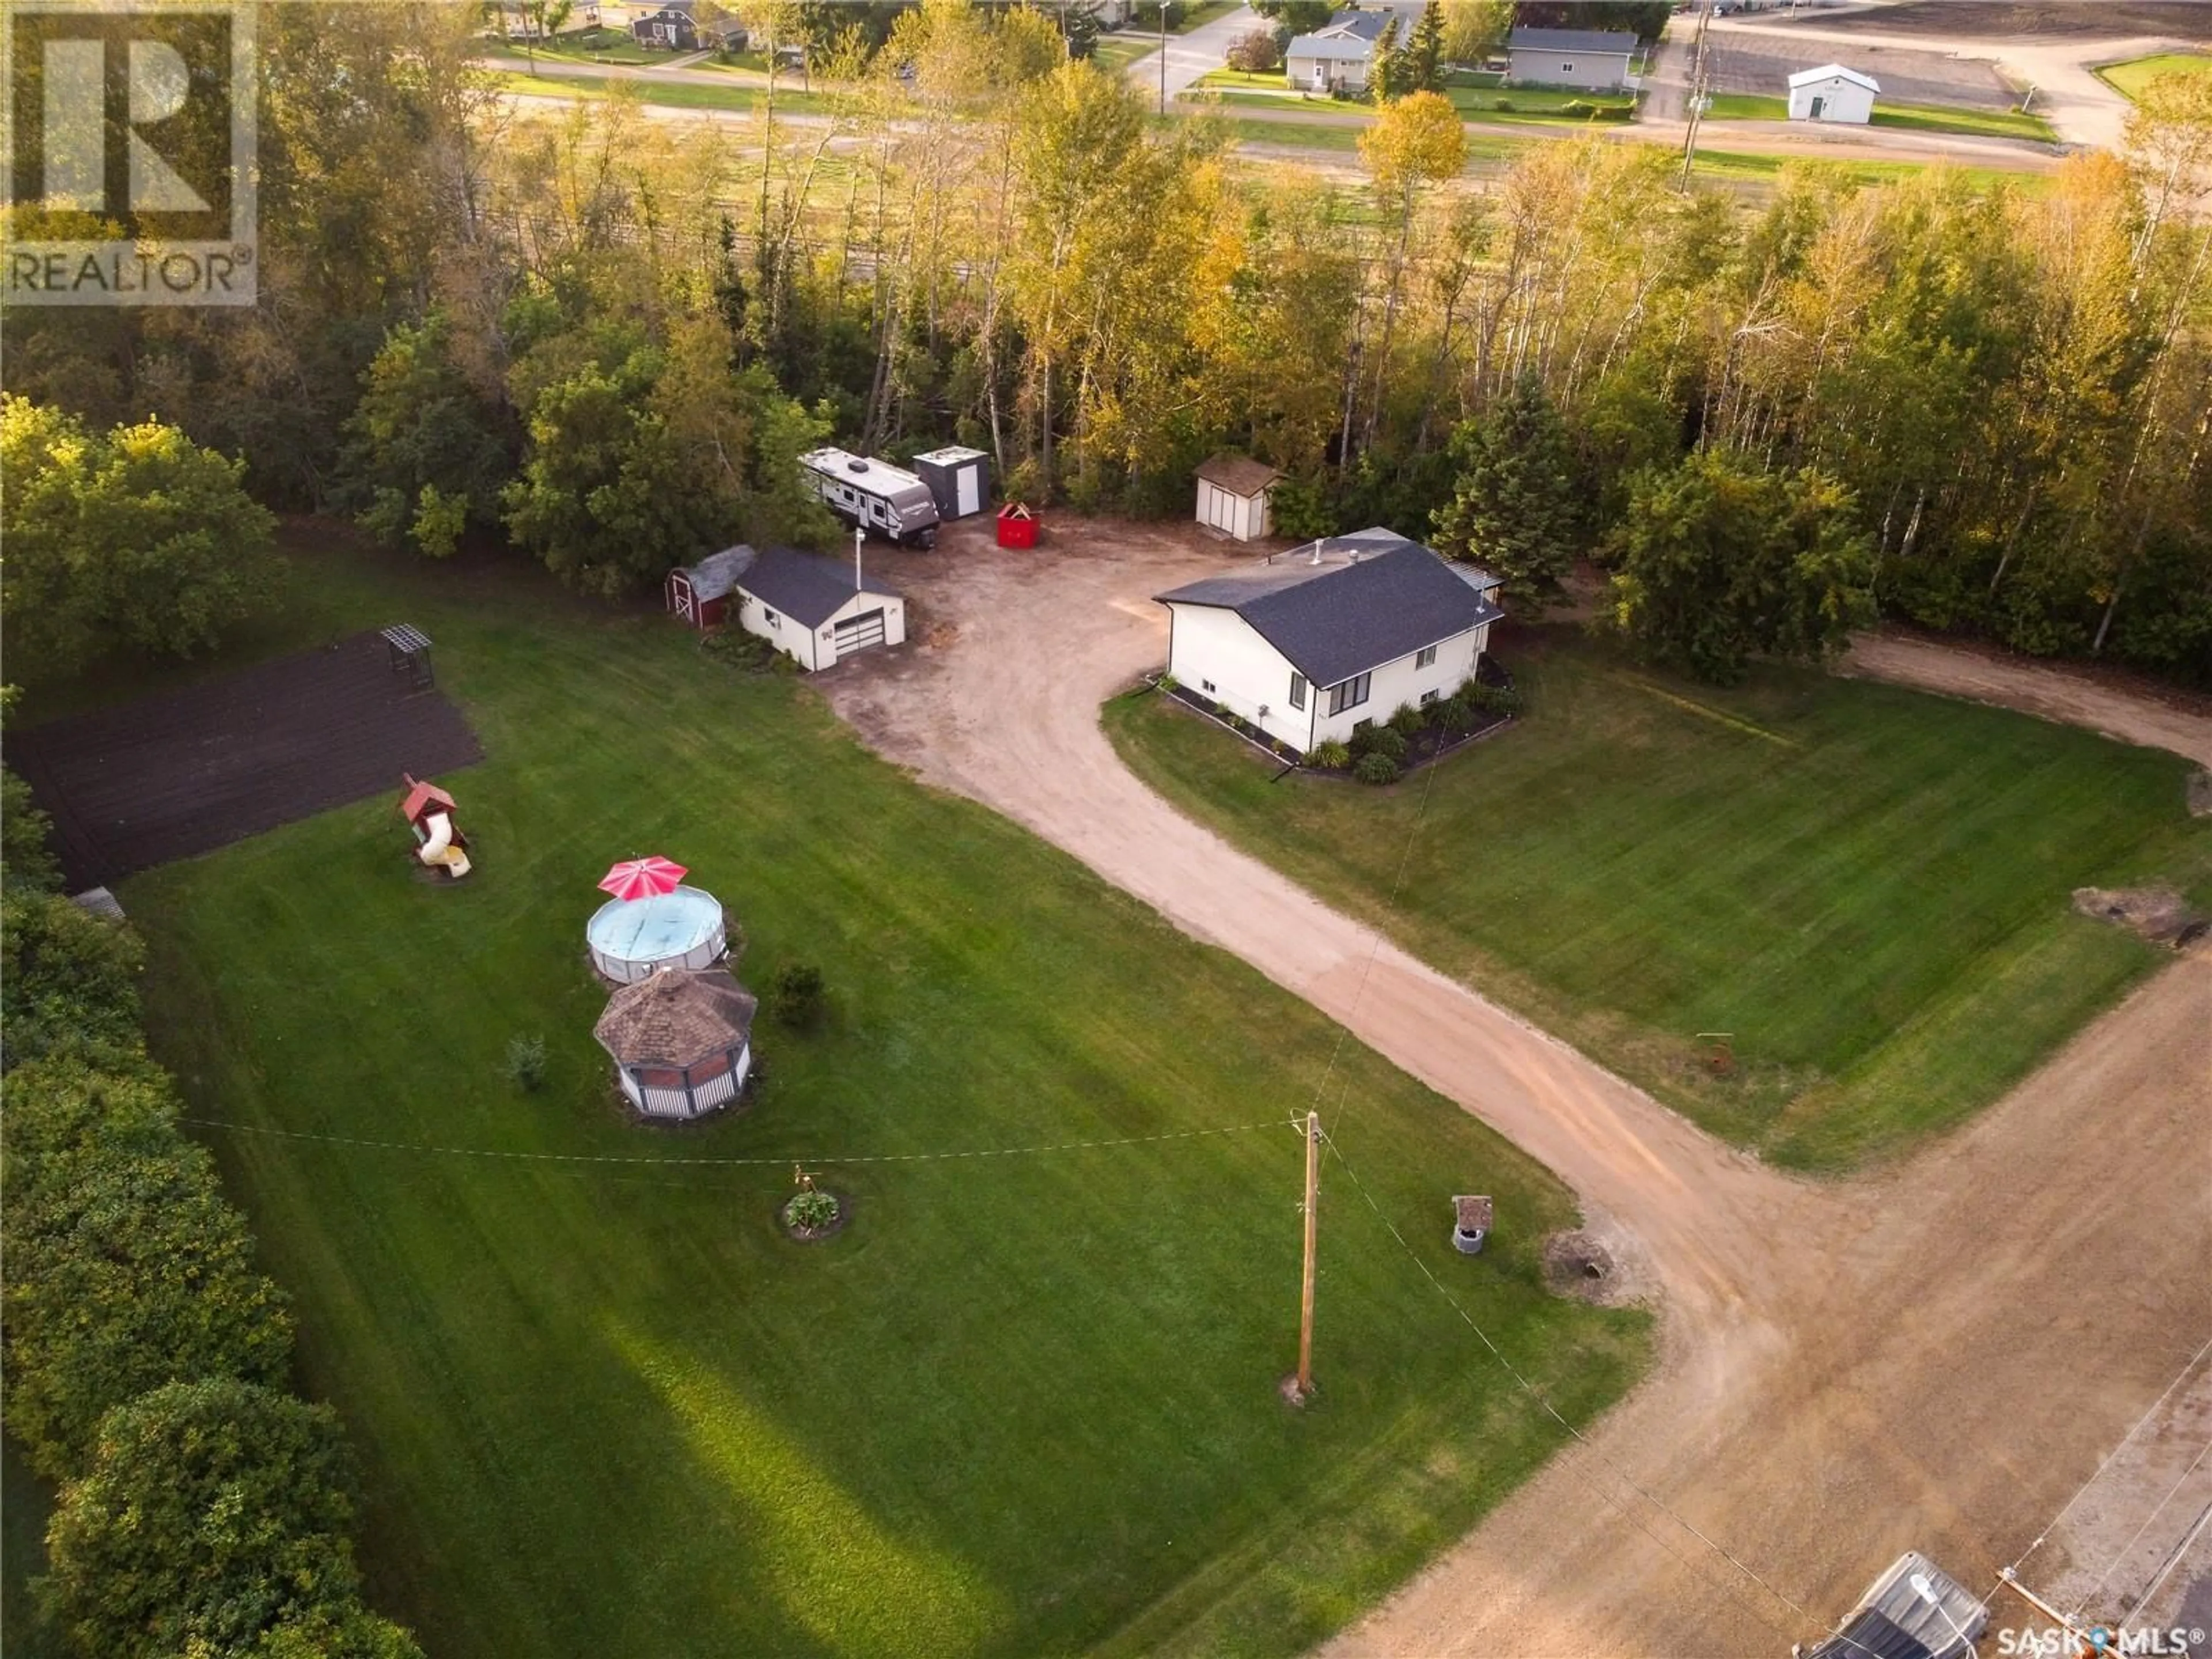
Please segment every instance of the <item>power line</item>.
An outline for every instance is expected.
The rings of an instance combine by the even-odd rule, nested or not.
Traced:
[[[2132,1551],[2173,1497],[2195,1473],[2212,1450],[2212,1442],[2208,1442],[2185,1471],[2172,1484],[2107,1567],[2087,1589],[2077,1598],[2069,1617],[2078,1617],[2092,1596],[2103,1588],[2112,1574]]]
[[[1010,1158],[1052,1152],[1115,1148],[1286,1127],[1302,1129],[1297,1119],[1274,1120],[1146,1135],[951,1151],[840,1155],[819,1152],[735,1157],[682,1158],[537,1152],[381,1140],[313,1133],[186,1115],[180,1123],[234,1133],[357,1149],[448,1156],[505,1162],[684,1168],[788,1165],[795,1162],[834,1164],[909,1163]]]

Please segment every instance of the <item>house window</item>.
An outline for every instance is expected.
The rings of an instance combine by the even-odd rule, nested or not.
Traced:
[[[1202,690],[1208,694],[1214,694],[1217,689],[1215,684],[1210,680],[1201,679],[1201,684]]]
[[[1434,645],[1421,648],[1417,653],[1415,665],[1417,669],[1425,669],[1434,665],[1437,660],[1438,647]]]
[[[1571,62],[1565,62],[1561,64],[1561,73],[1572,73],[1575,65]]]
[[[1425,692],[1420,696],[1419,703],[1424,706],[1433,703],[1438,700],[1441,694],[1438,690],[1432,689]]]
[[[780,626],[780,618],[775,611],[763,605],[763,618],[767,625],[773,627]]]
[[[1295,709],[1304,710],[1307,705],[1308,682],[1303,675],[1294,672],[1291,678],[1289,696],[1290,704]]]
[[[1333,716],[1365,703],[1369,699],[1370,674],[1362,674],[1330,688],[1328,714]]]

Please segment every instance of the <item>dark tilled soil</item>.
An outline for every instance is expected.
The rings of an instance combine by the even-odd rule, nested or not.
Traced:
[[[362,633],[328,648],[264,664],[178,692],[12,733],[7,758],[54,820],[54,845],[71,890],[107,884],[137,870],[201,854],[332,807],[386,792],[398,800],[402,771],[434,778],[482,759],[482,750],[459,709],[438,691],[409,694],[375,633]]]
[[[1863,29],[1882,33],[1984,38],[2015,36],[2092,39],[2114,39],[2165,33],[2191,39],[2212,39],[2212,10],[2200,0],[1908,0],[1904,3],[1836,16],[1814,15],[1823,33]]]

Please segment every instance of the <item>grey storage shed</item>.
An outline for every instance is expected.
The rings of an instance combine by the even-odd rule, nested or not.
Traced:
[[[928,487],[941,519],[947,521],[982,512],[988,504],[990,491],[988,471],[990,458],[986,452],[955,445],[915,456],[913,469]]]

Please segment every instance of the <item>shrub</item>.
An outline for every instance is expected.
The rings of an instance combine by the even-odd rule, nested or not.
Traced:
[[[1521,706],[1521,696],[1515,688],[1472,681],[1462,691],[1477,708],[1509,714],[1517,712]]]
[[[9,1064],[58,1051],[134,1055],[140,1047],[137,980],[143,963],[143,950],[131,927],[88,912],[57,894],[11,893],[0,902],[0,1021]]]
[[[1334,532],[1338,515],[1326,483],[1318,477],[1284,478],[1277,483],[1270,495],[1270,514],[1276,534],[1297,541],[1310,541]]]
[[[58,1479],[80,1472],[91,1456],[103,1413],[167,1382],[216,1377],[279,1384],[290,1366],[291,1330],[282,1290],[252,1266],[252,1243],[243,1217],[222,1197],[207,1152],[173,1134],[159,1152],[106,1143],[96,1129],[70,1153],[38,1158],[27,1188],[20,1191],[11,1169],[1,1242],[5,1247],[5,1419],[41,1472]],[[55,1114],[65,1120],[80,1105],[76,1079],[62,1079]],[[41,1109],[27,1091],[11,1086],[9,1116]],[[149,1133],[157,1119],[138,1102],[137,1133]]]
[[[289,1621],[267,1632],[250,1650],[248,1659],[425,1659],[422,1650],[408,1632],[356,1605],[338,1613],[321,1609],[304,1619]]]
[[[821,969],[810,963],[793,961],[779,969],[769,981],[768,1002],[770,1013],[780,1024],[794,1029],[810,1029],[819,1023],[825,1005],[825,985]]]
[[[166,1659],[182,1653],[240,1653],[273,1628],[321,1615],[339,1620],[356,1609],[357,1575],[346,1532],[355,1516],[352,1476],[332,1411],[233,1379],[170,1383],[110,1413],[100,1426],[96,1457],[85,1477],[66,1486],[49,1530],[49,1594],[58,1621],[78,1650],[113,1659]]]
[[[33,805],[29,786],[12,771],[0,770],[0,875],[10,892],[48,892],[59,885],[60,870],[49,848],[51,818]]]
[[[833,1194],[816,1188],[809,1188],[796,1194],[786,1206],[783,1213],[787,1224],[795,1229],[810,1231],[819,1231],[835,1224],[839,1218],[841,1206]]]
[[[1361,757],[1353,769],[1353,775],[1361,782],[1371,785],[1385,785],[1395,781],[1401,773],[1398,760],[1379,750],[1372,750]]]
[[[1178,688],[1179,683],[1173,675],[1163,672],[1158,678],[1157,684],[1157,690],[1163,694],[1173,694]]]
[[[1340,770],[1351,766],[1352,757],[1351,750],[1346,744],[1338,739],[1328,739],[1316,744],[1305,759],[1309,766],[1323,769]]]
[[[1492,104],[1492,108],[1498,112],[1513,112],[1516,106],[1510,99],[1500,97]]]
[[[1435,706],[1435,720],[1440,729],[1451,733],[1462,733],[1471,730],[1476,722],[1477,706],[1464,687],[1460,691]]]
[[[1394,763],[1402,762],[1407,750],[1407,743],[1406,738],[1388,725],[1367,725],[1355,732],[1351,746],[1353,755],[1363,758],[1370,754],[1381,753]]]
[[[510,1039],[507,1046],[504,1068],[507,1081],[525,1093],[535,1093],[543,1085],[547,1062],[546,1042],[542,1036],[520,1036]]]
[[[1427,708],[1407,702],[1400,706],[1390,716],[1388,723],[1390,728],[1403,737],[1409,738],[1426,727],[1430,722],[1430,712]]]
[[[711,629],[701,636],[699,644],[702,653],[744,672],[760,673],[770,672],[779,653],[767,640],[732,623]]]

